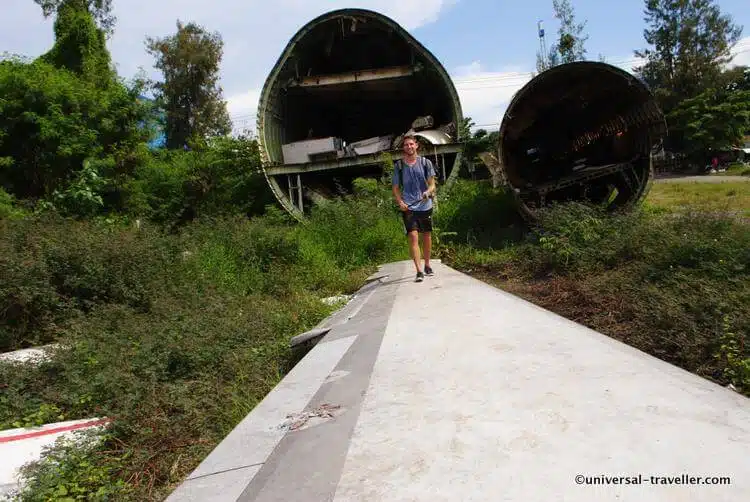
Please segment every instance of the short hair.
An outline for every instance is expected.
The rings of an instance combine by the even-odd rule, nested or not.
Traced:
[[[406,142],[406,141],[410,139],[414,141],[414,142],[418,144],[418,141],[415,135],[411,134],[407,134],[403,137],[402,144]]]

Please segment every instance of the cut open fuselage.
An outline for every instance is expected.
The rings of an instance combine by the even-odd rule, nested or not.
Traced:
[[[456,133],[462,119],[460,102],[450,77],[437,59],[395,22],[377,13],[359,9],[345,9],[327,13],[310,22],[292,38],[267,80],[261,98],[258,115],[258,130],[266,175],[277,198],[288,211],[301,215],[310,201],[350,191],[353,180],[358,177],[381,176],[389,155],[399,155],[399,137],[410,131],[421,133],[423,154],[431,157],[443,182],[457,168],[461,150]],[[424,123],[413,127],[420,118]]]

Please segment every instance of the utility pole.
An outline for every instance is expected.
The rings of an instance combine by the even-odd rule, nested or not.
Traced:
[[[546,40],[545,33],[542,20],[538,20],[538,35],[540,43],[541,57],[542,63],[545,70],[549,64],[546,44]]]

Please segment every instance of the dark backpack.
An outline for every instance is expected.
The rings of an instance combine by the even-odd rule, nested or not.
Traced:
[[[395,168],[397,169],[399,178],[399,188],[403,193],[403,188],[404,184],[403,179],[403,164],[401,159],[398,159],[395,164]],[[422,165],[423,169],[425,182],[427,182],[428,178],[428,170],[427,163],[423,157],[419,155],[418,160]],[[429,197],[434,199],[434,193]]]

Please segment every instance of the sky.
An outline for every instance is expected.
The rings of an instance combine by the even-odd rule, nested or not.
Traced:
[[[548,46],[552,43],[559,25],[554,16],[552,0],[351,0],[114,0],[115,32],[107,44],[121,77],[128,79],[143,71],[153,78],[159,78],[153,59],[145,50],[145,37],[162,37],[175,33],[177,20],[198,23],[210,31],[219,31],[225,44],[221,70],[221,84],[236,131],[253,130],[260,91],[270,71],[292,36],[304,25],[315,17],[328,11],[345,7],[371,9],[394,19],[438,58],[452,77],[461,100],[464,116],[471,116],[476,126],[490,130],[498,128],[510,98],[532,77],[539,45],[537,22],[543,20]],[[647,48],[644,38],[644,0],[572,0],[577,20],[586,23],[588,59],[604,56],[608,62],[629,70],[638,64],[633,50]],[[0,51],[35,57],[49,50],[54,40],[52,19],[44,19],[41,10],[33,0],[0,0],[3,5],[0,18]],[[742,38],[735,49],[735,64],[750,64],[750,11],[745,0],[718,0],[721,10],[743,27]]]

